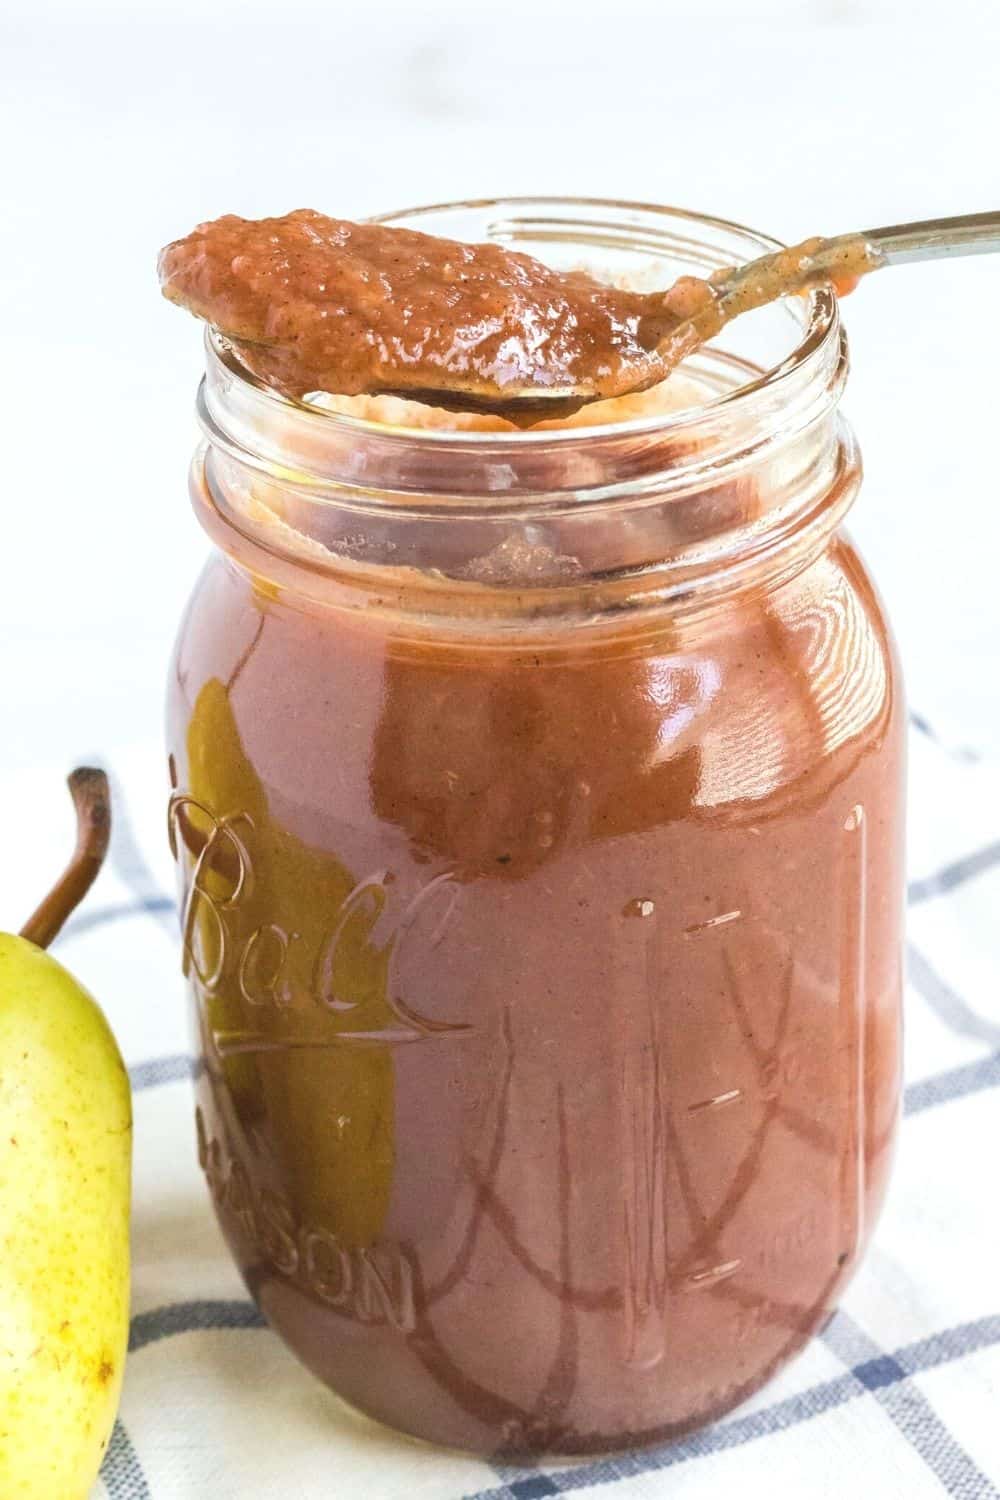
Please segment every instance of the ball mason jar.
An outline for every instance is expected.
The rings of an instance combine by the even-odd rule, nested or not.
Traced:
[[[197,1149],[227,1242],[265,1318],[312,1371],[355,1407],[408,1434],[485,1453],[588,1452],[662,1440],[718,1416],[760,1386],[825,1322],[864,1251],[883,1197],[899,1105],[904,704],[896,653],[876,590],[842,526],[861,479],[856,442],[837,409],[848,366],[835,298],[824,290],[747,316],[688,364],[701,404],[620,422],[531,431],[423,430],[288,402],[252,380],[210,334],[192,486],[195,510],[214,546],[181,628],[169,683],[170,833],[180,872],[184,955],[199,1039]],[[548,260],[655,287],[764,252],[774,242],[736,226],[674,210],[591,202],[514,200],[421,210],[396,221],[460,238],[496,238]]]

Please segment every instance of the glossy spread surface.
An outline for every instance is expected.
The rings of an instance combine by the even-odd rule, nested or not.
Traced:
[[[229,361],[208,368],[218,432],[238,405],[243,445],[219,444],[195,463],[194,506],[220,548],[197,587],[179,637],[170,686],[171,835],[180,870],[185,958],[200,1035],[197,1147],[221,1223],[253,1295],[284,1340],[333,1389],[371,1415],[421,1437],[490,1454],[612,1449],[671,1436],[730,1409],[791,1357],[828,1317],[868,1241],[885,1187],[898,1110],[904,710],[893,643],[868,574],[836,527],[857,482],[854,454],[821,391],[784,426],[772,392],[715,409],[715,462],[698,461],[712,422],[614,424],[700,399],[681,379],[587,409],[592,434],[513,434],[501,418],[458,417],[383,394],[332,396],[325,404],[368,421],[351,424],[245,389]],[[243,461],[254,438],[280,457],[282,423],[296,423],[298,461]],[[799,277],[812,252],[801,246],[774,273]],[[829,381],[843,374],[835,324],[825,365]],[[488,427],[473,441],[421,429]],[[744,307],[769,290],[744,283]]]
[[[832,263],[815,257],[825,242],[812,240],[779,254],[752,276],[681,277],[665,292],[642,293],[605,284],[580,271],[558,272],[529,256],[491,243],[468,244],[382,224],[344,222],[307,209],[255,222],[231,214],[205,224],[160,252],[160,275],[164,294],[223,331],[248,369],[277,390],[296,399],[319,390],[345,396],[386,392],[415,396],[454,406],[494,405],[507,417],[536,421],[559,391],[568,406],[642,389],[666,378],[678,363],[740,313],[832,277],[844,289],[877,263],[863,240],[845,242]],[[538,411],[524,400],[536,392]]]
[[[557,388],[586,377],[606,396],[655,368],[649,355],[673,318],[673,304],[686,306],[692,288],[677,289],[671,306],[654,307],[647,296],[603,285],[582,273],[560,274],[531,257],[491,244],[470,245],[400,228],[331,219],[310,209],[253,222],[230,214],[203,226],[161,252],[160,271],[165,294],[221,329],[232,339],[248,368],[284,393],[298,397],[318,389],[346,395],[437,387],[473,395],[499,393],[516,381]]]
[[[183,874],[185,946],[205,1064],[198,1083],[200,1154],[223,1226],[252,1291],[274,1326],[317,1374],[367,1412],[425,1438],[486,1452],[615,1448],[675,1433],[730,1408],[796,1351],[827,1317],[866,1244],[884,1189],[898,1107],[903,719],[893,656],[871,587],[850,547],[840,542],[802,576],[765,598],[736,602],[708,625],[591,641],[585,635],[492,639],[474,624],[440,642],[271,592],[218,561],[204,577],[183,630],[171,687],[172,827]]]

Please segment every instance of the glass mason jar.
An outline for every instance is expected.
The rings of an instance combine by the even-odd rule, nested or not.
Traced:
[[[705,399],[686,411],[535,432],[418,430],[290,403],[253,381],[213,335],[198,406],[205,437],[192,471],[195,510],[216,547],[186,611],[170,679],[171,836],[180,867],[185,958],[199,1035],[198,1154],[227,1240],[265,1317],[313,1372],[356,1407],[410,1434],[487,1453],[586,1452],[663,1439],[720,1415],[779,1369],[829,1316],[868,1239],[883,1195],[899,1106],[904,704],[896,655],[877,594],[841,524],[860,483],[859,453],[837,407],[847,367],[835,298],[822,291],[748,316],[689,363]],[[423,210],[398,221],[461,238],[498,238],[563,266],[584,264],[650,287],[760,253],[774,242],[736,226],[672,210],[590,202],[523,200]]]

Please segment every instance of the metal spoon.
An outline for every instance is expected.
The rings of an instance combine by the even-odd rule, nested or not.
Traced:
[[[663,324],[654,346],[630,382],[628,370],[614,392],[585,375],[568,384],[544,387],[526,379],[495,390],[423,387],[400,389],[398,395],[451,409],[472,410],[498,415],[523,426],[571,414],[591,402],[642,390],[666,378],[681,361],[741,313],[825,283],[848,291],[861,276],[883,267],[916,261],[1000,251],[1000,210],[879,228],[804,243],[719,272],[703,283],[686,279],[681,297],[669,292],[649,295],[649,320]]]

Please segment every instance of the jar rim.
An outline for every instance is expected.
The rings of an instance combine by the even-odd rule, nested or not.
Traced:
[[[198,407],[210,442],[228,448],[256,467],[295,467],[304,483],[381,491],[389,501],[401,491],[427,490],[428,474],[448,488],[450,467],[463,474],[451,494],[538,495],[539,458],[552,455],[543,466],[547,478],[558,466],[551,461],[568,448],[584,459],[593,458],[602,480],[584,491],[621,481],[628,485],[668,469],[675,486],[685,471],[728,460],[751,433],[759,437],[800,430],[835,406],[846,373],[846,354],[836,298],[831,289],[819,288],[794,301],[801,332],[793,347],[767,368],[758,368],[710,344],[685,365],[697,377],[698,364],[714,368],[717,393],[692,406],[610,422],[506,431],[403,426],[286,398],[249,372],[215,328],[205,331],[208,372]],[[488,238],[509,239],[526,227],[541,240],[696,258],[704,271],[781,248],[781,242],[737,222],[672,206],[589,197],[535,196],[458,200],[372,216],[372,221],[427,228],[427,219],[467,216],[487,218]],[[469,481],[470,466],[485,465],[479,480]],[[627,449],[626,467],[618,472],[616,453]],[[359,473],[357,454],[364,448],[370,458]],[[728,363],[729,385],[722,381],[722,366]],[[575,482],[555,489],[581,491]]]
[[[250,378],[211,329],[197,412],[208,443],[196,460],[192,492],[201,522],[235,560],[282,587],[332,597],[421,600],[404,608],[443,618],[495,608],[502,617],[598,619],[653,609],[691,610],[764,577],[785,576],[819,548],[852,503],[860,470],[852,435],[835,413],[847,372],[846,344],[833,291],[822,289],[763,308],[729,326],[726,341],[702,346],[682,369],[718,399],[622,422],[517,431],[404,427],[288,399]],[[742,226],[686,210],[592,199],[532,197],[434,205],[412,211],[406,220],[454,238],[508,240],[564,267],[598,260],[605,275],[660,287],[688,269],[702,275],[776,247],[777,242]]]
[[[723,392],[698,406],[604,424],[582,425],[560,429],[545,429],[545,437],[583,440],[613,432],[639,434],[646,431],[697,423],[708,410],[746,399],[765,387],[772,389],[819,349],[827,337],[839,329],[838,299],[828,287],[813,288],[805,299],[809,310],[801,340],[788,355],[744,384]],[[521,195],[512,197],[448,200],[369,216],[369,222],[391,225],[445,212],[505,210],[514,205],[524,208],[555,207],[569,209],[613,210],[679,220],[696,226],[746,238],[764,254],[787,248],[785,242],[739,222],[670,204],[658,204],[640,200],[619,200],[596,196],[558,195]],[[507,433],[458,433],[448,429],[427,429],[430,436],[445,438],[469,436],[515,439],[544,435],[532,429]],[[718,269],[729,263],[720,257]]]

